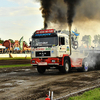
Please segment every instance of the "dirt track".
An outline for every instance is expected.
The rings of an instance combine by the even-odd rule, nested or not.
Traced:
[[[30,64],[30,59],[21,59],[23,60],[19,59],[21,60],[17,60],[13,59],[15,60],[0,60],[0,65],[12,65],[16,64],[14,65],[19,64]]]
[[[48,95],[49,90],[54,92],[54,99],[58,98],[62,96],[64,96],[72,92],[96,85],[99,84],[100,84],[100,70],[95,71],[83,72],[78,72],[74,71],[70,73],[64,75],[60,73],[56,70],[53,71],[47,70],[45,74],[44,75],[40,75],[36,70],[36,68],[28,67],[23,68],[23,67],[21,68],[17,68],[1,69],[0,72],[0,100],[45,100],[46,96],[47,93]]]

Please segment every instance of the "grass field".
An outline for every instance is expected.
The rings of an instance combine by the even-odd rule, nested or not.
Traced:
[[[31,59],[31,57],[26,57],[28,58],[22,57],[17,57],[13,58],[0,58],[0,60],[15,60],[26,59]]]
[[[71,97],[68,99],[66,100],[100,100],[100,88],[96,88],[94,89],[84,93],[83,94],[79,96]]]
[[[31,66],[31,64],[21,64],[17,65],[0,65],[0,68],[9,68],[18,67],[22,67]]]

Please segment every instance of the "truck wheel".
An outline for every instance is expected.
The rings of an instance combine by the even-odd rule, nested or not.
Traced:
[[[64,66],[63,66],[58,70],[62,73],[68,73],[70,70],[70,65],[68,60],[65,60],[64,62]]]
[[[84,70],[81,69],[77,69],[78,72],[82,72]]]
[[[83,71],[86,72],[89,70],[88,62],[84,60],[83,63]]]
[[[43,74],[45,71],[47,69],[41,66],[37,66],[37,69],[40,74]]]

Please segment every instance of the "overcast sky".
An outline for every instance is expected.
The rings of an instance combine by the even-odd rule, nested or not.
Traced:
[[[37,29],[39,29],[43,27],[43,20],[41,16],[41,11],[39,10],[40,6],[40,4],[36,2],[34,1],[36,0],[0,0],[0,38],[3,40],[11,39],[16,40],[21,40],[19,39],[23,36],[25,41],[28,42],[29,42],[29,39],[34,31]]]

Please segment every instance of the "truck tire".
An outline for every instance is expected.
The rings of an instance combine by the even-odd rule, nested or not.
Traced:
[[[62,73],[68,73],[70,70],[70,65],[68,60],[66,58],[64,61],[64,66],[63,66],[58,70]]]
[[[83,72],[83,69],[81,68],[76,70],[79,72]]]
[[[45,71],[47,69],[41,66],[37,66],[37,69],[40,74],[43,74]]]
[[[83,72],[87,72],[89,70],[89,66],[87,61],[86,60],[85,58],[83,61],[83,65],[81,66],[83,66],[82,70]]]

